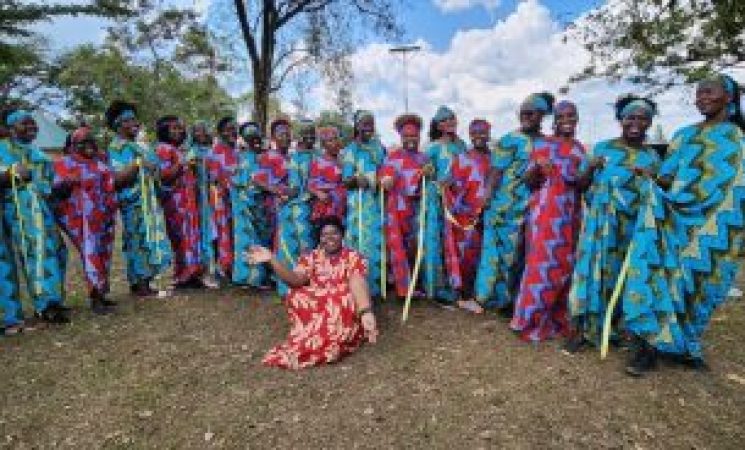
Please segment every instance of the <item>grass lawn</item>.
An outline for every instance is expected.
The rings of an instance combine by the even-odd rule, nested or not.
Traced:
[[[493,316],[477,317],[424,304],[416,305],[406,326],[400,323],[400,304],[384,304],[379,313],[382,334],[378,345],[365,347],[339,364],[295,373],[261,367],[263,352],[285,337],[287,328],[284,310],[273,295],[256,296],[239,289],[190,293],[165,300],[134,300],[127,296],[122,270],[115,271],[113,297],[122,303],[118,314],[103,318],[91,316],[85,307],[77,264],[73,264],[69,294],[75,314],[71,326],[30,331],[20,336],[0,339],[0,447],[17,448],[245,448],[339,448],[424,447],[447,448],[499,447],[520,448],[743,448],[745,437],[745,301],[729,303],[717,313],[707,336],[710,373],[698,373],[665,364],[645,379],[631,379],[622,373],[626,353],[616,350],[602,363],[594,350],[568,357],[560,352],[558,342],[535,346],[519,342],[508,329],[507,322]]]

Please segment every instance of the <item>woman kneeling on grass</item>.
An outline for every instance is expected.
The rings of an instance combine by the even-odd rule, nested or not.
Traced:
[[[291,287],[285,301],[292,328],[287,341],[270,350],[263,360],[264,365],[292,369],[298,369],[321,364],[334,362],[357,349],[365,337],[370,343],[375,343],[378,333],[375,317],[372,312],[369,293],[366,281],[367,264],[362,254],[342,246],[344,231],[341,221],[334,217],[326,217],[320,223],[319,247],[300,257],[293,271],[281,264],[270,250],[257,246],[252,247],[247,256],[250,264],[269,263],[277,276]]]

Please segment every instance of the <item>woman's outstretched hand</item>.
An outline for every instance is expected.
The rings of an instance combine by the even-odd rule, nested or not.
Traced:
[[[361,324],[364,332],[365,337],[368,341],[368,342],[373,344],[377,342],[378,332],[375,315],[371,312],[367,312],[360,317]]]
[[[257,264],[266,263],[272,260],[273,254],[270,250],[264,247],[256,245],[250,247],[248,252],[244,253],[244,255],[249,264]]]

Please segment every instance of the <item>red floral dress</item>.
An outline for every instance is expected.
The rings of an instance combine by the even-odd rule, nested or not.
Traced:
[[[359,275],[364,279],[367,274],[367,264],[363,256],[354,250],[344,248],[337,256],[328,257],[322,249],[317,249],[300,257],[294,271],[305,273],[310,279],[309,284],[300,288],[291,289],[285,300],[291,325],[288,339],[268,352],[262,362],[266,365],[295,370],[307,367],[334,362],[357,349],[361,344],[363,337],[363,330],[356,313],[356,303],[349,286],[349,279],[354,275]]]

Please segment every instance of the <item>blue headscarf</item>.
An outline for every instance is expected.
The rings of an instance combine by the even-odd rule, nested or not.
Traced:
[[[732,118],[737,115],[739,98],[738,98],[738,83],[731,77],[723,73],[705,81],[710,81],[719,83],[722,86],[726,93],[730,95],[731,99],[727,106],[728,117]]]
[[[437,110],[432,120],[435,122],[441,122],[455,117],[453,110],[446,106],[440,106]]]
[[[657,112],[655,106],[649,101],[645,99],[641,98],[637,98],[627,103],[618,113],[618,118],[621,120],[627,117],[633,113],[640,110],[650,119],[655,116]]]
[[[521,109],[531,109],[536,110],[544,114],[551,114],[553,111],[552,105],[553,99],[552,95],[550,102],[549,100],[550,94],[540,93],[533,93],[526,98],[521,105]]]
[[[26,110],[17,110],[7,116],[6,121],[7,126],[12,127],[16,124],[26,119],[33,118],[32,114]]]

